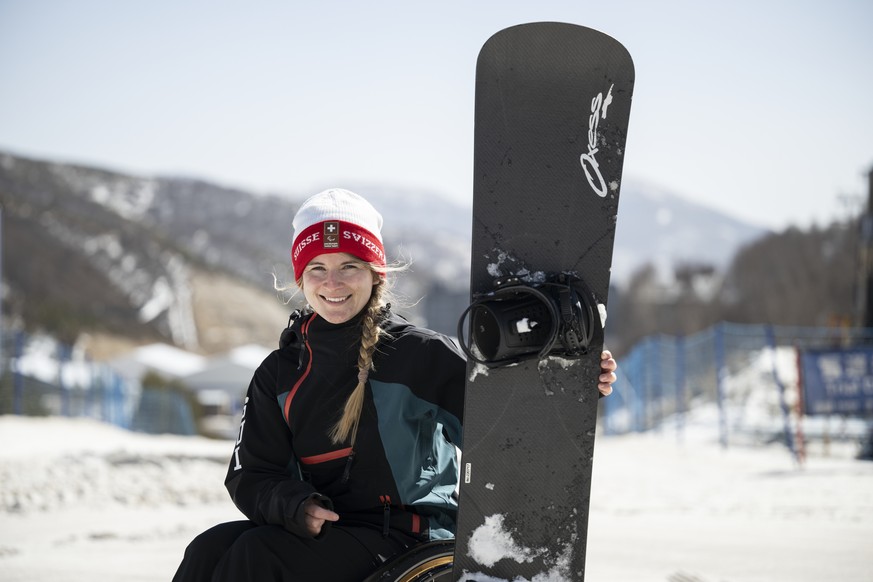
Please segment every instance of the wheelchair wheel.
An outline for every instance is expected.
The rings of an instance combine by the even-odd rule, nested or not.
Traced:
[[[439,581],[448,582],[451,576],[452,571],[454,547],[454,540],[438,540],[415,546],[403,554],[391,559],[373,574],[366,578],[363,582],[424,582]]]

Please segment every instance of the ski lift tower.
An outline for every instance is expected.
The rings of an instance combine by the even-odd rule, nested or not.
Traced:
[[[858,327],[873,328],[873,167],[868,171],[868,198],[865,210],[860,221],[860,266],[858,280],[857,299],[856,310]]]

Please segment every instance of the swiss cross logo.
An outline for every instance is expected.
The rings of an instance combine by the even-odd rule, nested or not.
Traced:
[[[335,221],[329,221],[324,223],[323,236],[323,248],[339,248],[339,223]]]

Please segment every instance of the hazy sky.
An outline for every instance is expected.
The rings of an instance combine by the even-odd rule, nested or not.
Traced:
[[[416,2],[412,0],[368,1],[0,0],[0,149],[27,156],[81,162],[139,174],[183,174],[258,191],[285,192],[301,196],[331,185],[373,183],[431,189],[463,202],[471,200],[475,60],[487,37],[508,25],[555,19],[596,28],[620,40],[635,58],[636,80],[624,173],[750,221],[775,228],[843,218],[866,196],[866,173],[873,165],[873,2],[866,0],[599,1],[521,0]]]

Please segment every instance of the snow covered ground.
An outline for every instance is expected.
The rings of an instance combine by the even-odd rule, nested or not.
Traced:
[[[873,581],[873,463],[854,460],[855,445],[832,443],[827,457],[821,444],[810,444],[808,462],[800,469],[782,445],[720,448],[712,431],[688,430],[681,445],[673,432],[600,438],[597,444],[589,531],[587,580],[594,582],[774,582]],[[84,419],[0,417],[0,579],[6,582],[169,581],[190,538],[217,522],[240,518],[221,484],[232,443],[192,437],[146,436]]]

